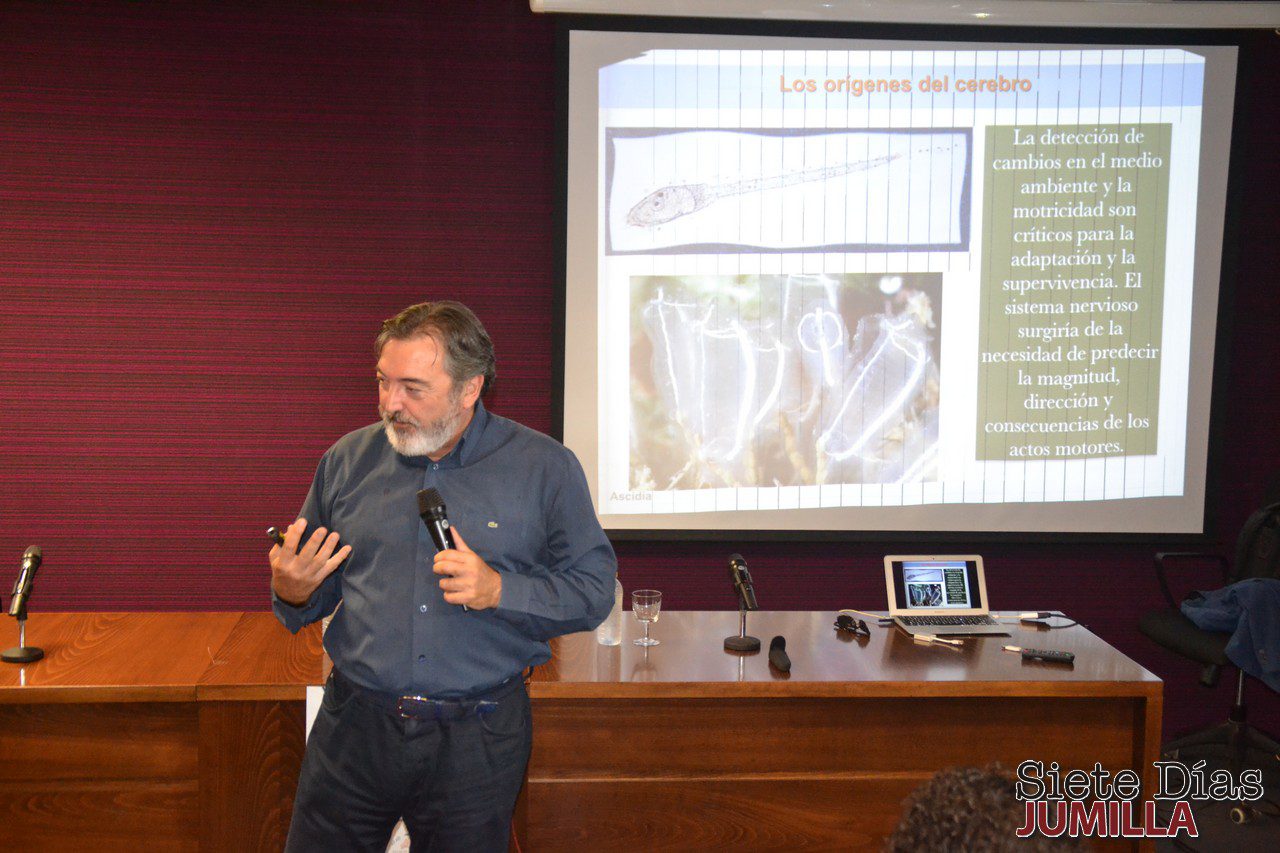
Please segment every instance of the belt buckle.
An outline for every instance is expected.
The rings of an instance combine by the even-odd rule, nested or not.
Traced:
[[[421,715],[406,711],[406,702],[415,703],[421,706],[423,711],[429,709],[433,715],[437,715],[437,707],[434,700],[432,700],[428,697],[419,695],[405,695],[398,698],[396,707],[397,711],[402,718],[411,719],[419,717]]]

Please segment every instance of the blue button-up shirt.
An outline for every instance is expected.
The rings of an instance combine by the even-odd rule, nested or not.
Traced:
[[[300,515],[309,523],[303,541],[319,525],[338,532],[354,552],[299,608],[273,597],[274,613],[293,633],[337,608],[323,643],[338,670],[351,680],[370,689],[447,698],[472,694],[490,688],[551,657],[547,640],[561,634],[595,628],[612,609],[616,557],[594,514],[585,477],[573,452],[546,436],[489,412],[477,401],[474,415],[457,446],[442,460],[404,456],[391,449],[380,422],[343,436],[322,458]],[[418,515],[416,492],[435,487],[444,499],[450,523],[460,530],[469,547],[502,576],[501,601],[495,609],[469,610],[445,602],[432,564],[436,549]]]

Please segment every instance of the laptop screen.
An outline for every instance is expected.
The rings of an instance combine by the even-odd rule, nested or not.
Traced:
[[[987,607],[984,597],[984,585],[981,581],[979,562],[975,559],[952,558],[922,559],[909,558],[891,561],[894,611],[907,612],[985,611]]]

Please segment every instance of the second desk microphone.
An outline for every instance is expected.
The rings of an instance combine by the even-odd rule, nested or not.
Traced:
[[[770,664],[774,667],[783,672],[788,672],[791,668],[791,661],[785,650],[785,639],[780,635],[774,637],[770,643],[769,658]]]
[[[755,611],[759,609],[753,586],[753,582],[745,560],[739,553],[730,555],[729,564],[729,574],[739,598],[740,611]]]

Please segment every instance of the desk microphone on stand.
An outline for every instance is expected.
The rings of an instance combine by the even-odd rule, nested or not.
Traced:
[[[729,574],[737,593],[740,615],[740,634],[724,638],[724,648],[731,651],[748,652],[758,651],[761,647],[760,639],[746,634],[746,612],[759,610],[750,574],[744,558],[739,554],[732,554],[729,561]]]
[[[25,646],[25,624],[27,617],[27,602],[32,590],[34,577],[42,561],[42,549],[38,546],[31,546],[24,552],[20,573],[13,587],[12,598],[8,612],[10,616],[17,618],[19,627],[19,646],[0,651],[0,659],[12,663],[29,663],[41,659],[44,654],[43,649]]]

